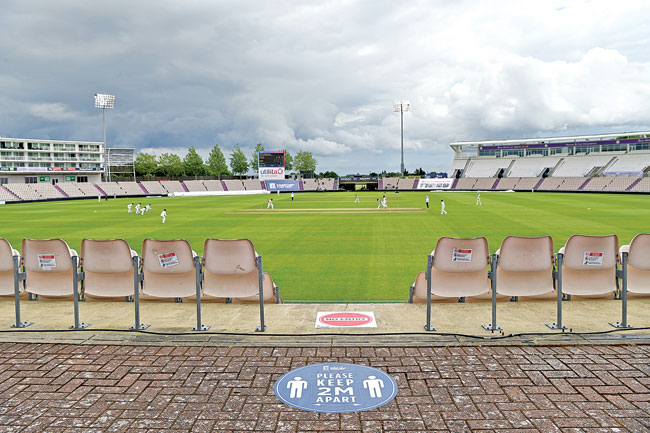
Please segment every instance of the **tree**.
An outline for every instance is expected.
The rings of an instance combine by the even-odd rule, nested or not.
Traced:
[[[257,172],[259,171],[258,162],[258,152],[263,151],[264,151],[264,147],[261,143],[257,143],[259,144],[256,144],[255,149],[252,155],[252,157],[250,161],[250,167],[253,171]]]
[[[142,152],[137,155],[137,156],[134,162],[135,171],[137,176],[153,176],[155,173],[158,165],[157,160],[155,155]]]
[[[285,171],[288,172],[294,168],[293,165],[293,158],[288,151],[284,150],[285,154]]]
[[[339,177],[337,173],[332,171],[326,171],[324,172],[319,174],[319,177],[322,178],[329,178],[336,179]]]
[[[225,157],[220,149],[218,144],[215,144],[207,160],[207,169],[210,176],[216,176],[220,179],[222,175],[227,175],[231,173],[228,169]]]
[[[159,172],[164,176],[168,176],[173,177],[180,176],[184,174],[184,170],[183,163],[181,159],[178,155],[170,153],[165,153],[160,155],[158,159]]]
[[[310,152],[303,151],[299,151],[293,160],[295,170],[299,172],[305,172],[314,173],[316,169],[317,162]]]
[[[188,152],[183,160],[183,166],[185,175],[190,176],[195,176],[203,175],[205,172],[203,161],[200,155],[199,156],[194,147],[193,146],[189,148]]]
[[[245,155],[241,149],[239,145],[236,145],[230,157],[230,166],[232,170],[233,174],[243,175],[248,171],[249,165]]]

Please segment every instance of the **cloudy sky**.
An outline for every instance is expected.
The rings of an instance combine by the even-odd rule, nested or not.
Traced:
[[[410,100],[412,110],[404,115],[405,168],[447,171],[454,156],[448,144],[455,141],[650,130],[650,1],[584,1],[336,0],[130,1],[2,0],[0,19],[0,136],[102,141],[101,110],[94,109],[93,96],[96,92],[116,93],[116,108],[107,112],[108,146],[133,146],[139,151],[158,153],[171,151],[183,156],[192,145],[205,157],[216,142],[227,155],[238,143],[248,156],[258,141],[268,150],[311,151],[318,161],[318,171],[333,170],[340,174],[400,169],[400,116],[392,111],[394,99]]]

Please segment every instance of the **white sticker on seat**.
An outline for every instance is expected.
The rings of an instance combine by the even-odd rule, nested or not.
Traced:
[[[54,268],[56,268],[56,259],[54,254],[39,254],[38,257],[38,266],[43,270],[50,270]]]
[[[161,268],[164,268],[177,265],[179,264],[179,262],[175,252],[167,252],[169,253],[158,254],[158,257]]]
[[[587,266],[602,266],[603,264],[603,260],[604,252],[595,252],[585,251],[584,253],[584,257],[583,264]]]
[[[466,262],[468,263],[472,261],[472,249],[467,249],[453,248],[452,251],[452,259],[451,257],[452,262]]]

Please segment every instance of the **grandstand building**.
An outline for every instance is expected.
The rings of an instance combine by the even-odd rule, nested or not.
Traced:
[[[10,138],[0,137],[0,185],[9,184],[31,184],[46,183],[54,185],[67,182],[100,182],[104,169],[103,143],[99,142],[65,141],[36,139]]]
[[[450,144],[455,154],[449,174],[455,180],[451,189],[470,190],[522,190],[561,191],[650,192],[650,132],[625,133],[511,140],[470,141],[456,142]]]

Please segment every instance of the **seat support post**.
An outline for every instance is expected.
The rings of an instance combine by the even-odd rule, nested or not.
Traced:
[[[557,316],[556,323],[547,324],[545,325],[551,329],[559,329],[563,330],[567,328],[562,324],[562,272],[563,254],[559,253],[558,252],[556,261],[557,265]]]
[[[496,331],[500,331],[502,329],[497,325],[496,312],[496,295],[497,283],[496,270],[498,262],[498,254],[492,254],[490,262],[491,269],[489,275],[491,283],[492,301],[492,320],[491,324],[486,324],[481,326],[486,330],[492,332]]]
[[[23,328],[29,326],[34,323],[30,322],[22,322],[20,315],[20,298],[19,281],[25,279],[25,274],[20,272],[20,264],[18,256],[13,256],[14,278],[14,285],[15,307],[15,315],[16,323],[10,327],[15,328]]]
[[[145,330],[151,326],[148,324],[141,324],[140,321],[139,296],[141,276],[139,272],[139,257],[135,256],[137,257],[132,257],[132,261],[134,272],[134,305],[135,321],[134,326],[129,329],[131,330]]]
[[[621,292],[622,314],[621,322],[610,322],[610,325],[616,328],[632,328],[627,322],[627,274],[628,252],[622,252],[621,269],[622,288]]]
[[[431,269],[433,265],[434,260],[433,255],[429,255],[427,261],[427,266],[425,276],[426,274],[427,288],[427,316],[425,328],[426,331],[436,331],[436,329],[431,323]]]
[[[69,328],[72,329],[83,329],[88,327],[91,325],[88,323],[81,323],[79,319],[79,295],[78,284],[79,280],[78,267],[78,256],[72,256],[73,276],[73,285],[74,307],[74,325]]]
[[[257,255],[256,259],[256,263],[258,271],[259,288],[259,292],[258,297],[259,295],[260,313],[260,326],[256,328],[255,332],[265,332],[266,328],[264,321],[264,303],[263,282],[264,276],[262,264],[262,257]]]
[[[194,259],[194,263],[196,275],[196,295],[197,318],[197,322],[196,326],[191,330],[195,331],[206,331],[211,327],[208,325],[203,325],[201,315],[201,283],[203,279],[201,257],[197,256]]]

